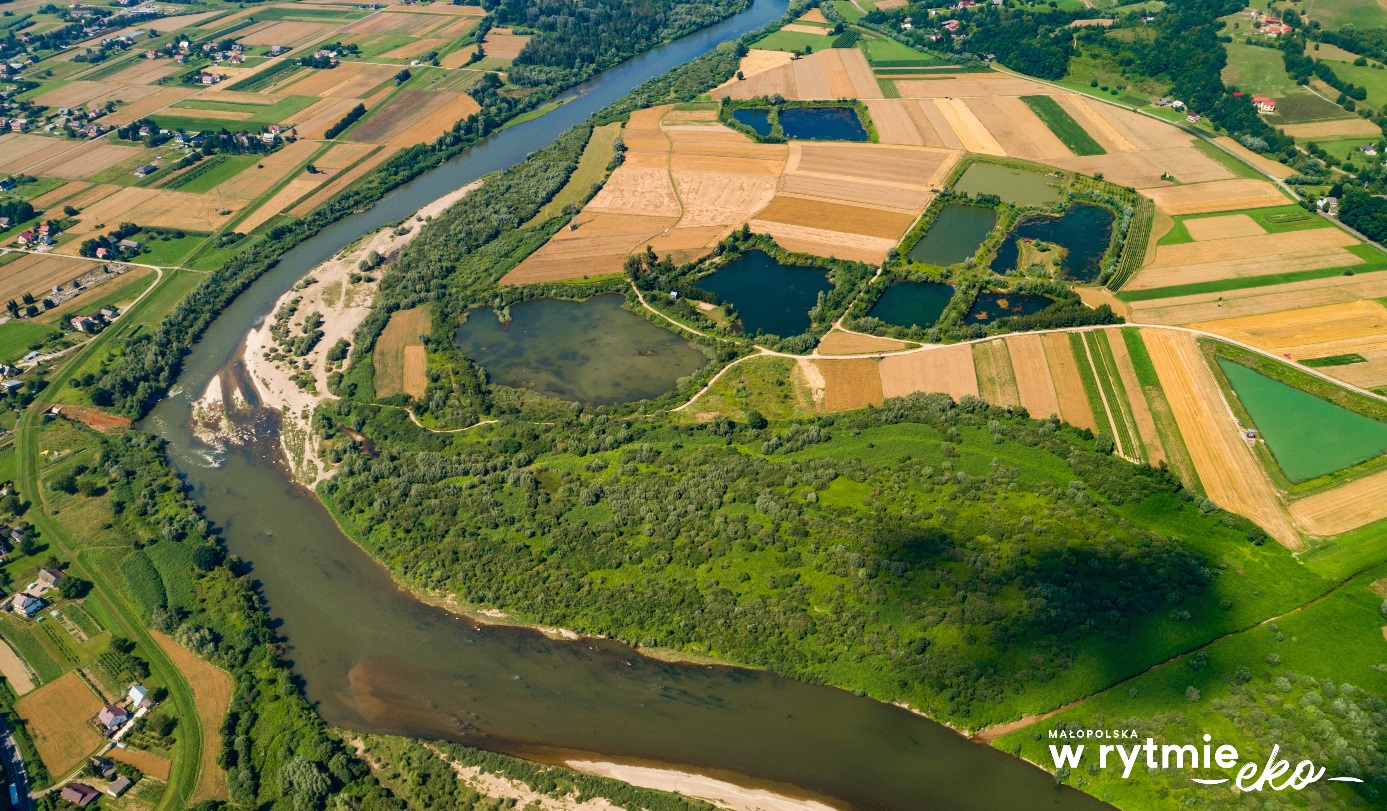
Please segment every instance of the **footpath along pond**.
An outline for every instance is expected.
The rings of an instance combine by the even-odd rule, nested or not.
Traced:
[[[194,439],[190,424],[192,400],[239,354],[243,336],[296,281],[344,245],[487,173],[507,167],[639,84],[728,39],[765,25],[785,11],[782,2],[756,0],[750,9],[700,33],[634,58],[575,91],[576,99],[535,120],[516,126],[391,194],[374,208],[345,218],[296,248],[222,312],[186,357],[177,386],[141,426],[168,441],[168,455],[234,554],[250,562],[309,698],[328,723],[348,729],[448,740],[550,762],[572,759],[644,764],[708,775],[842,808],[875,811],[1054,809],[1080,811],[1109,807],[1070,788],[1056,789],[1051,776],[1002,752],[969,741],[940,725],[887,704],[753,670],[658,662],[619,643],[589,639],[562,642],[527,629],[482,626],[421,602],[397,587],[388,571],[345,536],[316,497],[287,478],[271,414],[262,410],[252,426],[256,441],[215,453]]]

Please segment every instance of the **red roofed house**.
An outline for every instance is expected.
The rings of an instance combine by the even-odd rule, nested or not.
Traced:
[[[84,783],[71,783],[63,788],[60,795],[62,799],[72,802],[80,807],[84,807],[88,805],[100,796],[100,792]]]
[[[108,730],[115,730],[129,720],[129,716],[125,709],[116,705],[107,705],[98,713],[97,721]]]
[[[1254,96],[1252,101],[1259,113],[1266,114],[1274,114],[1276,111],[1276,103],[1273,99],[1263,96]]]

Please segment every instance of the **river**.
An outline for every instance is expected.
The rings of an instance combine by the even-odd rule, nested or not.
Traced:
[[[295,248],[220,314],[187,357],[177,385],[142,425],[167,440],[170,461],[186,479],[208,519],[222,529],[230,551],[251,563],[309,697],[327,722],[347,729],[449,740],[552,763],[574,758],[665,766],[851,809],[897,811],[928,809],[1097,809],[1109,807],[1072,789],[1056,789],[1050,776],[1031,766],[904,710],[840,691],[743,669],[662,663],[618,643],[596,640],[558,641],[526,629],[477,625],[417,600],[397,587],[387,570],[348,539],[313,495],[290,480],[272,437],[214,454],[191,436],[191,402],[237,355],[243,336],[300,277],[355,238],[412,213],[426,203],[485,174],[510,166],[649,78],[778,17],[786,6],[777,0],[756,0],[750,9],[700,32],[632,59],[567,94],[573,100],[540,118],[514,126],[388,195],[372,209],[342,219]]]

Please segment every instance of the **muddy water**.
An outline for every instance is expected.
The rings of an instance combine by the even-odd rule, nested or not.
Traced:
[[[234,552],[251,563],[310,699],[329,723],[347,728],[451,740],[546,761],[571,757],[664,765],[823,800],[841,808],[916,811],[923,809],[1095,809],[1107,807],[1070,789],[1058,790],[1043,772],[900,709],[834,690],[740,669],[668,664],[643,657],[624,646],[600,640],[557,641],[521,628],[481,627],[418,601],[396,587],[387,571],[345,537],[315,498],[287,478],[275,441],[274,416],[263,411],[243,424],[249,443],[214,452],[192,439],[191,403],[214,375],[227,370],[244,334],[303,273],[350,241],[477,177],[513,162],[645,78],[662,72],[723,39],[760,26],[782,12],[784,4],[758,0],[752,9],[704,33],[630,61],[583,89],[578,99],[539,119],[516,127],[393,194],[377,208],[342,221],[292,251],[223,313],[189,354],[178,386],[143,425],[169,441],[169,455]]]

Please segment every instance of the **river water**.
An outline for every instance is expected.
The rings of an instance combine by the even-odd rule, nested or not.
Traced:
[[[831,688],[814,686],[744,669],[660,663],[617,643],[599,640],[559,641],[520,628],[482,627],[416,600],[396,586],[386,570],[341,533],[319,501],[289,478],[272,438],[213,453],[192,438],[191,402],[237,355],[243,336],[302,275],[348,243],[487,173],[508,167],[639,84],[725,41],[773,21],[785,8],[778,0],[756,0],[750,9],[704,31],[632,59],[570,93],[574,100],[538,119],[511,128],[387,196],[371,210],[345,218],[295,248],[222,313],[188,355],[178,385],[142,425],[168,441],[170,460],[185,477],[209,520],[222,528],[230,551],[251,563],[310,699],[328,723],[349,729],[443,739],[549,762],[573,758],[666,766],[853,809],[896,811],[931,809],[1099,809],[1108,807],[1071,789],[1058,790],[1042,771],[900,709]]]

